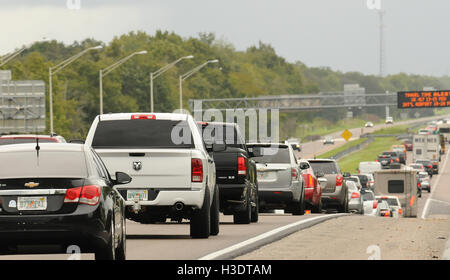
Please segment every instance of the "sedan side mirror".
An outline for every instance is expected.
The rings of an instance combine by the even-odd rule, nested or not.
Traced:
[[[114,185],[127,184],[131,182],[132,180],[132,178],[127,174],[123,172],[116,172],[115,175],[116,179],[114,181]]]

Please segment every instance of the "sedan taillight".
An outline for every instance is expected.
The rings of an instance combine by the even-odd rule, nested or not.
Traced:
[[[86,186],[73,188],[69,189],[66,191],[66,195],[64,199],[64,203],[78,203],[90,205],[92,206],[97,205],[100,200],[101,192],[101,187],[94,185],[88,185]]]
[[[203,182],[203,165],[202,160],[197,158],[193,158],[191,161],[191,182]]]

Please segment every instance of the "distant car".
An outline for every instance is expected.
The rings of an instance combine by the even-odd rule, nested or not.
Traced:
[[[356,183],[356,182],[347,179],[346,183],[348,190],[348,208],[350,212],[355,212],[360,214],[364,214],[364,210],[363,201],[360,192]]]
[[[362,188],[362,184],[359,177],[355,175],[353,175],[349,177],[344,178],[348,181],[352,181],[355,182],[356,185],[359,190]]]
[[[294,215],[303,215],[305,208],[305,196],[303,176],[300,173],[300,168],[291,146],[287,144],[261,143],[250,143],[246,146],[253,151],[259,148],[258,156],[251,158],[256,162],[258,187],[259,205],[260,212],[263,212],[267,210],[282,209],[287,213],[291,213]]]
[[[301,144],[299,139],[294,138],[290,138],[286,141],[292,146],[293,150],[298,151],[300,152],[301,150]]]
[[[392,213],[389,205],[387,201],[383,200],[378,200],[376,214],[376,216],[387,217],[392,217]]]
[[[386,201],[388,204],[390,208],[391,212],[391,217],[397,218],[401,217],[403,212],[399,198],[396,196],[377,196],[375,197],[377,200],[379,204],[381,200],[382,201]]]
[[[433,165],[431,161],[432,160],[421,159],[420,160],[416,160],[416,163],[422,164],[426,172],[432,177],[434,172],[433,169]]]
[[[46,252],[51,249],[55,253],[66,253],[68,248],[72,244],[79,246],[82,253],[95,253],[95,259],[124,260],[126,256],[126,237],[125,202],[115,185],[131,183],[131,177],[121,172],[115,172],[115,179],[111,178],[108,171],[99,156],[89,147],[77,144],[57,144],[43,143],[15,145],[11,147],[0,146],[0,162],[9,162],[0,168],[0,200],[2,204],[0,215],[0,245],[2,249],[14,250],[21,245],[31,245]]]
[[[433,168],[433,174],[438,174],[439,172],[439,161],[437,160],[431,160]]]
[[[404,148],[405,146],[406,151],[412,151],[413,149],[413,144],[411,140],[406,140],[403,142]]]
[[[418,132],[419,135],[430,135],[431,133],[431,131],[427,129],[420,129]]]
[[[358,172],[360,174],[373,174],[374,172],[382,169],[382,166],[380,162],[375,161],[371,161],[369,162],[361,162],[359,163]]]
[[[418,177],[420,181],[421,188],[422,190],[425,189],[429,192],[431,192],[430,180],[429,175],[427,172],[419,172],[418,175]]]
[[[374,124],[371,122],[367,122],[365,125],[366,128],[373,127],[374,127]]]
[[[35,143],[38,138],[39,143],[66,143],[66,141],[63,136],[55,135],[43,135],[27,134],[23,134],[21,135],[4,135],[0,136],[0,145],[16,144]]]
[[[361,190],[360,193],[362,197],[363,202],[363,206],[364,210],[363,214],[369,216],[375,216],[377,211],[378,203],[378,202],[375,198],[373,191],[369,190]]]
[[[380,163],[383,170],[389,168],[389,165],[394,162],[394,161],[388,153],[388,155],[384,154],[380,155],[379,155],[376,161]]]
[[[400,154],[400,152],[396,151],[385,151],[387,152],[383,152],[382,155],[389,155],[393,161],[392,163],[402,163],[402,158]],[[405,159],[407,158],[403,157],[403,161],[407,160]]]
[[[394,122],[393,117],[387,117],[385,121],[385,124],[393,124]]]
[[[322,190],[317,177],[308,161],[303,159],[299,159],[299,164],[305,185],[305,200],[308,205],[311,209],[313,213],[322,213],[322,203],[321,198],[322,194]]]
[[[412,163],[414,164],[410,164],[409,167],[417,171],[418,172],[425,171],[425,169],[423,165],[419,163]]]
[[[323,141],[323,143],[324,145],[329,144],[334,145],[334,138],[331,136],[327,136]]]

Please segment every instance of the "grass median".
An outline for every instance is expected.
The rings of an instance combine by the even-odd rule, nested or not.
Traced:
[[[356,173],[360,162],[367,161],[375,161],[379,155],[384,151],[389,151],[392,145],[398,145],[403,142],[399,141],[394,137],[383,137],[381,138],[375,138],[373,142],[368,144],[365,148],[358,151],[350,154],[342,158],[338,161],[341,171],[343,172]]]
[[[316,157],[319,158],[332,158],[336,156],[338,154],[346,150],[361,144],[365,142],[368,139],[366,138],[361,138],[354,140],[350,141],[343,145],[335,149],[329,151],[318,156]]]

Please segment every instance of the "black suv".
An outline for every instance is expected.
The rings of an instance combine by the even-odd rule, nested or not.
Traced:
[[[259,206],[256,164],[250,157],[256,156],[249,151],[242,136],[238,125],[234,123],[206,122],[200,122],[198,123],[202,130],[203,138],[206,146],[214,144],[226,144],[226,150],[219,152],[215,152],[212,154],[216,167],[216,180],[219,190],[220,211],[227,215],[233,215],[233,220],[235,224],[247,224],[258,221]]]

